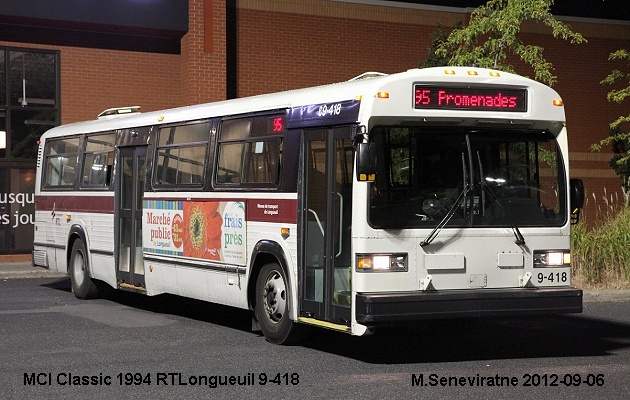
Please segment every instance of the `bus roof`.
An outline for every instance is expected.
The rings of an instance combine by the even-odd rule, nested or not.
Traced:
[[[297,89],[281,92],[169,109],[144,113],[131,113],[110,118],[99,119],[62,125],[51,129],[43,134],[44,138],[86,133],[104,132],[121,129],[177,123],[208,118],[301,107],[309,105],[326,104],[362,98],[361,107],[371,106],[374,96],[385,86],[395,87],[397,82],[404,84],[438,82],[452,84],[472,83],[482,85],[494,85],[530,87],[543,92],[549,97],[560,99],[559,95],[549,87],[528,78],[505,72],[473,67],[435,67],[423,69],[411,69],[407,71],[389,75],[371,72],[360,75],[348,81],[307,88]],[[564,121],[564,109],[561,114],[557,114],[549,120]]]

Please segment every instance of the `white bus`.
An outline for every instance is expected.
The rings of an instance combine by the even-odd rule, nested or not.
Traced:
[[[37,167],[34,264],[70,274],[73,293],[80,298],[94,297],[104,285],[149,295],[168,293],[253,310],[253,324],[272,343],[289,343],[299,339],[308,324],[358,335],[368,334],[383,324],[426,319],[463,319],[493,316],[582,312],[582,291],[571,286],[570,229],[584,198],[580,180],[570,180],[564,107],[558,94],[547,86],[516,75],[486,69],[457,67],[420,69],[390,75],[368,73],[343,83],[141,114],[134,108],[106,110],[97,120],[54,127],[41,137]]]

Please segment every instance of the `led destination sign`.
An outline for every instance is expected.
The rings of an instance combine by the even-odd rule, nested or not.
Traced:
[[[458,110],[523,112],[527,111],[527,89],[486,88],[477,88],[446,86],[425,85],[416,84],[414,87],[414,109],[441,109]]]

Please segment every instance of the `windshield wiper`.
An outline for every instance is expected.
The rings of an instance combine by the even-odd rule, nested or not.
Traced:
[[[484,190],[488,192],[492,198],[493,202],[498,205],[503,212],[507,218],[514,235],[516,239],[515,243],[520,246],[525,244],[525,240],[523,236],[515,222],[512,216],[503,206],[492,189],[487,183],[484,175],[479,151],[477,151],[477,157],[479,165],[480,175],[480,180],[482,203],[485,203]],[[482,204],[482,209],[485,214],[485,204]]]
[[[448,223],[455,213],[459,205],[466,195],[470,189],[469,183],[465,182],[464,184],[464,188],[457,198],[454,204],[443,218],[433,230],[426,239],[421,242],[419,246],[425,246],[429,244],[437,237],[439,233],[447,223]]]
[[[470,190],[470,186],[466,179],[467,173],[464,153],[462,153],[463,178],[464,186],[462,192],[458,196],[453,205],[442,219],[436,226],[432,231],[427,238],[420,243],[420,246],[425,246],[430,244],[439,234],[439,233],[450,220],[454,215],[462,200],[465,199],[467,194]]]

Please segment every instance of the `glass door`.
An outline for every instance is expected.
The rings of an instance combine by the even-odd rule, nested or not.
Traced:
[[[302,217],[304,229],[302,276],[302,312],[310,317],[342,324],[348,324],[350,320],[351,292],[351,217],[353,154],[353,126],[330,129],[313,129],[305,132],[303,180],[303,198]]]
[[[119,172],[118,199],[118,263],[117,278],[120,286],[137,288],[141,290],[145,288],[142,237],[142,203],[145,173],[146,153],[146,145],[136,147],[124,147],[120,149],[118,167]]]

